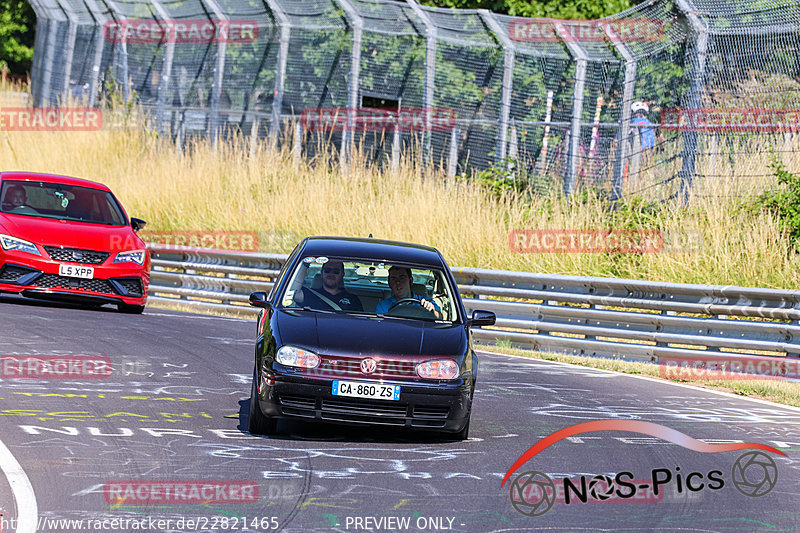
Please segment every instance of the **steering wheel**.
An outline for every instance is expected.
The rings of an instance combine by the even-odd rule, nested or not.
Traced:
[[[402,305],[416,304],[421,308],[419,309],[423,311],[427,314],[424,315],[426,318],[430,316],[435,316],[435,314],[428,310],[423,307],[418,299],[414,298],[404,298],[397,301],[393,304],[390,307],[386,312],[387,315],[394,309]],[[417,311],[415,308],[415,312]]]

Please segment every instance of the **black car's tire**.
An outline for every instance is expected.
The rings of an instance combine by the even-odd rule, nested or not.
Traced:
[[[470,421],[469,417],[463,429],[460,431],[454,434],[453,437],[456,440],[467,440],[469,435]]]
[[[123,313],[130,314],[142,314],[145,308],[145,305],[134,305],[122,303],[117,304],[118,311]]]
[[[261,411],[258,400],[257,381],[257,373],[255,367],[254,369],[251,390],[248,423],[248,432],[257,435],[269,435],[275,433],[277,426],[277,419],[266,417]]]

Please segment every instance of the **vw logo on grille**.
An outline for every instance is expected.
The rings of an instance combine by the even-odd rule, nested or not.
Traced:
[[[360,366],[362,373],[367,374],[371,374],[376,370],[377,364],[375,360],[370,358],[361,360]]]

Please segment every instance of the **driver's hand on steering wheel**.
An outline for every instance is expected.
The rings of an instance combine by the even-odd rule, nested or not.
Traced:
[[[439,319],[440,317],[439,313],[435,308],[432,302],[429,301],[424,299],[420,299],[420,305],[425,309],[433,314],[434,314],[435,318]]]

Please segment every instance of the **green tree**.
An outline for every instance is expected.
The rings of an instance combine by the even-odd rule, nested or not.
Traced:
[[[642,0],[608,0],[601,2],[594,0],[424,0],[419,3],[432,6],[456,8],[488,9],[495,12],[517,16],[532,17],[542,17],[566,19],[594,19],[614,14],[638,4]]]
[[[33,54],[34,33],[36,21],[36,17],[29,3],[23,0],[0,0],[0,67],[6,65],[12,72],[22,74],[30,72]]]

